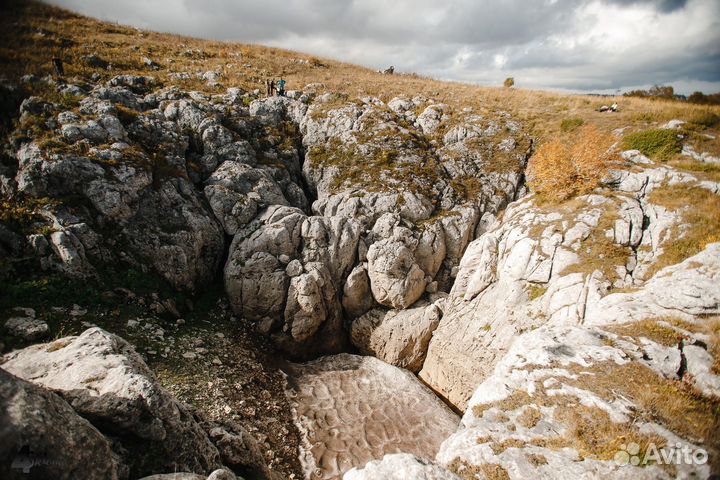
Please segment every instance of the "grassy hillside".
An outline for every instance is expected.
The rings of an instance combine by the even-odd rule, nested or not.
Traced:
[[[625,127],[644,129],[675,118],[693,121],[717,131],[720,108],[634,98],[604,98],[527,90],[484,87],[435,80],[412,74],[383,75],[359,66],[295,52],[253,45],[210,41],[147,31],[91,19],[33,1],[11,0],[6,2],[0,24],[0,68],[4,75],[11,78],[26,74],[44,75],[52,72],[52,57],[63,58],[67,76],[89,77],[95,73],[106,79],[121,73],[153,75],[166,85],[213,92],[232,86],[249,90],[264,89],[265,79],[283,76],[288,82],[288,89],[301,89],[310,83],[320,83],[324,89],[355,97],[369,95],[388,101],[396,96],[427,96],[458,109],[471,107],[478,113],[503,110],[526,122],[539,140],[569,133],[579,124],[593,123],[606,130]],[[220,86],[211,88],[194,74],[215,70],[221,73]],[[111,70],[88,66],[81,57],[93,55],[113,65]],[[703,151],[720,153],[719,141],[702,137]],[[613,102],[619,103],[622,112],[610,114],[595,111],[599,106]],[[151,59],[158,66],[146,66],[143,57]],[[191,78],[180,79],[172,74],[189,73]]]

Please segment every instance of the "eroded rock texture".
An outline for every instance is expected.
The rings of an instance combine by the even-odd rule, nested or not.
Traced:
[[[387,104],[375,98],[353,99],[333,95],[256,98],[232,88],[217,96],[159,87],[153,78],[123,75],[101,83],[76,85],[44,79],[48,89],[77,98],[77,107],[30,96],[20,107],[19,143],[12,168],[0,178],[11,194],[47,199],[39,232],[13,243],[15,249],[26,250],[38,259],[38,268],[57,270],[82,279],[134,268],[144,274],[155,273],[177,289],[194,294],[218,275],[223,257],[225,288],[236,313],[252,320],[284,350],[297,358],[342,351],[350,342],[345,322],[380,307],[401,311],[437,292],[450,289],[464,250],[491,218],[523,191],[523,174],[531,143],[522,126],[500,111],[488,118],[466,110],[459,112],[428,98],[394,99]],[[46,142],[25,134],[27,125],[41,125]]]
[[[619,335],[609,328],[566,326],[545,326],[519,337],[491,374],[474,392],[462,421],[462,427],[445,441],[437,457],[438,462],[456,471],[462,466],[467,469],[484,465],[496,465],[513,478],[600,478],[637,479],[706,477],[715,466],[690,462],[663,466],[651,461],[640,468],[628,464],[629,458],[615,456],[631,443],[643,446],[637,461],[643,461],[650,443],[659,448],[687,448],[689,452],[702,448],[712,456],[717,455],[717,420],[708,410],[688,413],[706,400],[687,398],[675,381],[680,354],[676,347],[659,344],[649,339],[641,328],[620,331]],[[684,412],[680,417],[671,405],[679,401]],[[694,369],[704,368],[700,360]]]
[[[622,314],[626,320],[678,314],[681,318],[718,313],[713,262],[707,258],[702,269],[694,269],[678,276],[682,281],[668,280],[661,271],[651,279],[646,278],[676,230],[685,228],[680,214],[652,202],[650,192],[666,183],[685,185],[689,188],[713,188],[688,175],[663,167],[631,172],[617,172],[606,192],[581,197],[552,208],[538,206],[533,195],[508,205],[502,219],[470,245],[462,260],[458,276],[445,306],[444,315],[430,343],[427,358],[419,376],[456,406],[463,409],[475,388],[492,370],[518,334],[543,325],[576,325],[598,318],[617,318]],[[639,293],[607,295],[615,289],[643,288]],[[617,303],[633,303],[633,307],[622,311],[611,308]]]
[[[291,208],[266,178],[239,170],[234,174],[222,166],[210,177],[206,191],[216,213],[234,238],[225,270],[226,289],[236,312],[257,322],[260,330],[271,335],[280,347],[298,357],[344,350],[349,340],[342,320],[356,318],[381,305],[398,311],[409,308],[424,296],[450,287],[458,263],[483,214],[493,215],[520,191],[529,142],[516,123],[504,117],[491,121],[476,115],[428,115],[422,119],[410,118],[397,101],[392,110],[376,99],[366,99],[358,103],[324,94],[305,111],[294,100],[263,99],[252,103],[250,113],[259,115],[263,122],[298,121],[305,155],[302,171],[311,197],[316,197],[309,212]],[[388,354],[383,359],[419,370],[435,320],[426,321],[418,328],[408,318],[409,339],[400,340],[419,352]],[[441,112],[441,107],[430,108],[429,100],[416,99],[409,110],[427,104],[428,111]]]
[[[458,480],[458,477],[445,469],[431,462],[421,459],[409,454],[391,454],[385,456],[382,461],[375,461],[369,462],[363,469],[354,469],[345,474],[344,480],[403,480],[407,479],[422,480]]]
[[[289,395],[296,411],[297,422],[303,436],[303,450],[301,457],[308,478],[338,479],[351,468],[364,466],[368,461],[381,459],[388,453],[408,452],[423,458],[433,458],[441,442],[457,428],[458,417],[410,373],[374,358],[340,354],[293,367]]]

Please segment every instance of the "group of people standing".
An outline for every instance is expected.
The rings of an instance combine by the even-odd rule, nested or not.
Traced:
[[[266,80],[267,94],[269,96],[277,95],[278,96],[285,96],[285,88],[286,82],[282,78],[276,83],[275,79],[270,79]]]

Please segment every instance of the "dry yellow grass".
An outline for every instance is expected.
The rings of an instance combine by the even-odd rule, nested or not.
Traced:
[[[677,345],[681,336],[677,331],[669,327],[659,324],[657,320],[649,319],[638,321],[620,325],[609,326],[608,330],[619,335],[636,338],[645,337],[659,344],[670,347]]]
[[[537,408],[531,406],[526,408],[518,418],[519,423],[527,428],[534,428],[539,422],[543,416],[540,410]]]
[[[585,95],[573,95],[513,88],[487,87],[435,80],[412,74],[383,75],[367,68],[301,53],[253,45],[205,40],[139,30],[111,23],[93,20],[33,1],[11,0],[5,2],[3,14],[0,18],[0,66],[4,75],[12,78],[28,73],[43,75],[52,73],[51,58],[56,57],[64,58],[66,75],[87,78],[95,72],[105,79],[120,73],[152,75],[164,84],[211,92],[219,91],[196,78],[177,80],[170,78],[172,73],[217,70],[223,73],[221,83],[226,87],[236,86],[247,90],[264,89],[265,79],[283,77],[288,81],[288,89],[303,88],[310,83],[321,83],[325,89],[354,98],[367,95],[375,96],[387,101],[396,96],[424,95],[457,109],[472,107],[477,114],[492,114],[497,111],[507,111],[528,125],[533,135],[541,142],[564,134],[561,129],[562,121],[569,118],[580,119],[586,124],[594,124],[607,131],[622,127],[641,129],[674,118],[687,118],[720,113],[720,107],[626,97],[602,98]],[[87,66],[80,58],[91,53],[113,64],[112,71]],[[601,113],[596,111],[599,105],[617,102],[622,110],[618,113]],[[141,60],[145,55],[161,65],[156,72],[144,65]]]
[[[448,465],[448,469],[459,477],[464,480],[476,480],[479,478],[483,478],[489,480],[509,480],[510,478],[506,470],[501,466],[497,464],[490,464],[472,465],[463,460],[456,458]]]
[[[537,388],[533,396],[521,389],[503,400],[490,404],[476,405],[472,412],[480,418],[486,410],[494,407],[504,411],[511,411],[532,405],[554,408],[553,418],[567,427],[567,433],[563,436],[531,442],[532,445],[555,449],[567,447],[574,448],[584,457],[611,460],[621,445],[630,442],[638,443],[644,452],[650,443],[655,443],[659,448],[666,443],[663,438],[656,435],[641,433],[635,425],[644,422],[658,423],[688,441],[698,443],[710,450],[711,462],[720,462],[718,456],[720,445],[720,399],[706,397],[686,383],[664,379],[649,368],[636,362],[620,365],[610,361],[586,367],[575,365],[563,367],[574,375],[575,379],[563,379],[563,383],[591,392],[611,403],[619,398],[632,401],[636,405],[631,422],[622,424],[611,421],[607,413],[599,408],[582,406],[578,398],[568,395],[549,395],[540,380],[535,383]],[[494,445],[494,449],[501,451],[507,448],[521,446],[517,442],[509,441]]]

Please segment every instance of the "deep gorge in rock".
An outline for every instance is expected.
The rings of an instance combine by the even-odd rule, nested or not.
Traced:
[[[219,83],[205,70],[197,76],[90,67],[100,59],[82,56],[83,71],[76,75],[12,75],[1,80],[0,225],[0,353],[0,478],[163,479],[301,478],[312,479],[704,478],[717,470],[720,451],[718,344],[720,253],[716,225],[720,187],[705,154],[695,171],[622,148],[626,127],[611,131],[614,155],[597,186],[557,202],[531,189],[529,162],[544,138],[517,111],[479,104],[430,84],[433,94],[406,89],[403,95],[350,95],[313,82],[279,97]],[[707,463],[631,466],[615,461],[630,443],[641,447],[679,445],[709,454]],[[655,127],[675,132],[683,142],[718,131],[677,120]],[[212,56],[185,47],[176,57],[204,67]],[[107,42],[135,35],[110,25]],[[402,85],[420,86],[426,80],[397,76]]]

